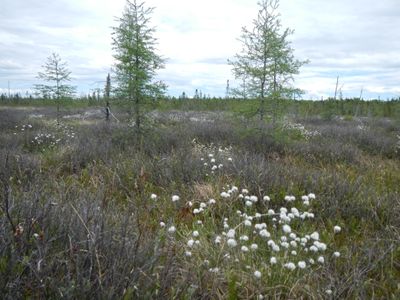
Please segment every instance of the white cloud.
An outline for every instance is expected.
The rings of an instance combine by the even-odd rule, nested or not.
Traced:
[[[312,63],[303,67],[295,85],[306,90],[308,96],[316,98],[332,96],[338,74],[343,85],[343,96],[358,96],[362,87],[366,97],[399,97],[400,38],[399,25],[400,6],[397,0],[356,0],[350,1],[340,0],[332,1],[310,0],[282,0],[280,9],[283,26],[296,29],[292,39],[296,55],[301,59],[310,59]],[[116,25],[115,18],[121,15],[125,2],[121,0],[112,1],[102,0],[30,0],[3,0],[0,15],[0,88],[5,90],[9,79],[13,88],[27,89],[37,82],[36,75],[48,55],[55,50],[68,62],[76,85],[85,91],[101,86],[112,65],[111,27]],[[240,43],[236,40],[240,35],[242,26],[250,25],[257,12],[257,0],[205,0],[201,1],[185,0],[148,0],[145,5],[155,7],[152,18],[159,44],[159,53],[168,59],[165,70],[161,70],[159,77],[168,83],[170,94],[177,95],[184,91],[191,96],[197,87],[208,94],[224,96],[226,79],[233,79],[227,60],[240,50]]]

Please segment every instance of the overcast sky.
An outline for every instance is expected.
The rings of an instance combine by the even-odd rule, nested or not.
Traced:
[[[334,95],[336,76],[340,76],[340,85],[344,97],[358,97],[362,88],[364,98],[382,98],[400,97],[400,0],[337,0],[333,1],[319,0],[281,0],[280,11],[283,26],[295,29],[292,39],[296,57],[301,60],[308,59],[312,62],[302,68],[300,75],[296,77],[295,85],[306,92],[305,98],[319,99]],[[121,16],[125,0],[0,0],[0,92],[7,92],[9,81],[12,91],[24,92],[40,81],[36,77],[47,57],[53,52],[57,52],[67,62],[73,78],[72,84],[78,86],[79,93],[87,93],[96,88],[103,88],[105,79],[113,64],[111,41],[112,26],[116,26],[115,17]],[[252,21],[258,14],[257,0],[147,0],[146,6],[156,7],[152,18],[159,44],[158,53],[167,58],[166,69],[159,71],[159,78],[166,82],[169,94],[176,96],[184,91],[191,97],[197,89],[212,96],[224,96],[227,78],[235,84],[227,59],[231,59],[242,48],[237,39],[240,35],[242,26],[250,27]]]

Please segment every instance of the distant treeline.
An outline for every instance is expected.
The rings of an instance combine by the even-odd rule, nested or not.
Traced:
[[[278,115],[292,114],[302,116],[313,116],[318,115],[325,119],[329,119],[338,116],[373,117],[377,117],[400,118],[400,98],[388,100],[361,100],[358,98],[338,100],[330,99],[321,101],[307,100],[277,100],[278,103],[272,101],[267,101],[266,106],[266,111],[277,110]],[[219,98],[197,99],[168,97],[160,100],[149,100],[152,109],[166,110],[177,109],[175,110],[214,111],[229,111],[233,113],[249,115],[250,116],[255,113],[258,107],[258,100],[252,99],[231,99]],[[14,105],[43,106],[53,106],[57,100],[53,99],[49,99],[35,98],[31,96],[23,96],[19,94],[14,94],[9,97],[4,94],[0,94],[0,104]],[[89,95],[84,97],[59,100],[59,105],[67,107],[80,107],[103,106],[105,102],[105,98]],[[114,98],[110,99],[111,106],[118,107],[122,107],[126,105],[126,101]]]

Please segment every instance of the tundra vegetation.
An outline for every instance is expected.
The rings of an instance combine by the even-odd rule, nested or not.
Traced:
[[[341,299],[400,299],[400,102],[351,100],[299,101],[287,99],[291,79],[302,63],[294,59],[286,38],[291,32],[264,31],[273,40],[272,56],[264,58],[268,69],[257,69],[260,63],[242,53],[233,64],[238,76],[254,85],[252,99],[166,99],[161,96],[165,85],[154,81],[155,70],[161,68],[164,60],[156,54],[148,14],[152,11],[133,1],[128,3],[118,27],[114,27],[115,73],[117,84],[114,90],[108,75],[103,104],[96,99],[71,99],[55,96],[63,112],[54,107],[53,99],[1,99],[0,109],[0,294],[3,299],[39,298],[62,299],[251,299],[280,298]],[[265,10],[261,9],[258,20],[279,28],[279,22],[263,20]],[[273,9],[278,1],[262,1],[261,5],[272,4]],[[244,39],[254,40],[250,32],[244,31]]]
[[[145,130],[145,137],[139,146],[134,124],[123,106],[114,105],[115,119],[106,122],[101,109],[76,101],[63,109],[63,116],[57,125],[54,106],[0,106],[0,183],[1,200],[0,223],[0,293],[3,298],[220,298],[397,298],[399,294],[400,232],[399,164],[400,130],[398,102],[369,103],[364,115],[359,108],[368,104],[355,101],[346,103],[346,113],[342,115],[336,103],[283,100],[279,105],[286,108],[275,127],[241,111],[247,105],[258,107],[259,101],[207,100],[162,101],[145,115],[149,120]],[[390,103],[392,111],[390,118],[381,115]],[[351,108],[360,115],[351,114]]]

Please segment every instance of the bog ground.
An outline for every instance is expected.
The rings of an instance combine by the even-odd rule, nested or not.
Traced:
[[[62,106],[59,122],[54,106],[0,106],[0,183],[1,200],[0,223],[0,294],[2,299],[39,298],[72,299],[76,298],[173,299],[258,299],[269,298],[350,299],[395,299],[400,297],[400,128],[398,104],[334,102],[330,103],[312,102],[282,104],[275,125],[268,114],[263,122],[251,114],[252,102],[171,101],[147,110],[142,136],[137,136],[128,108],[112,106],[114,117],[107,123],[101,107],[82,105]]]

